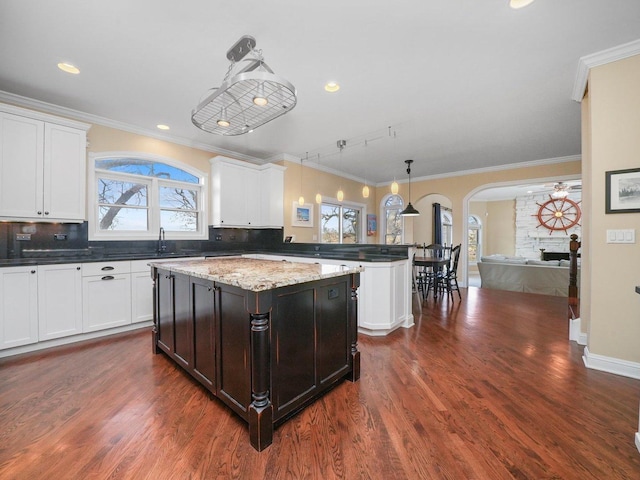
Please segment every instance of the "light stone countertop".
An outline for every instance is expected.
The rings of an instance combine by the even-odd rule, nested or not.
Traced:
[[[172,261],[150,262],[151,266],[204,279],[239,287],[243,289],[255,292],[264,291],[306,282],[345,275],[364,271],[364,267],[351,267],[340,265],[329,265],[291,262],[287,261],[263,260],[235,257],[224,257],[194,260],[187,259]]]

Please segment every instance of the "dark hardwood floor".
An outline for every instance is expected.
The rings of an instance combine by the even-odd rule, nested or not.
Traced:
[[[276,430],[272,445],[259,454],[250,446],[246,425],[231,411],[209,395],[163,355],[151,355],[150,332],[144,331],[0,361],[0,479],[336,479],[640,479],[640,454],[634,444],[640,398],[640,381],[586,369],[581,361],[582,347],[567,341],[566,298],[468,288],[462,290],[463,301],[427,302],[413,329],[401,329],[384,338],[360,337],[362,377],[358,383],[345,382]]]

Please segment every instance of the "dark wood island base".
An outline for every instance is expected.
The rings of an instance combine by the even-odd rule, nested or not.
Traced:
[[[248,423],[250,443],[259,452],[272,444],[274,427],[287,419],[325,393],[344,378],[356,382],[360,376],[360,353],[357,346],[357,289],[359,285],[359,270],[355,268],[236,258],[151,264],[154,283],[154,307],[153,352],[166,354]],[[247,270],[259,276],[258,270],[275,279],[265,283],[264,278],[248,279]]]

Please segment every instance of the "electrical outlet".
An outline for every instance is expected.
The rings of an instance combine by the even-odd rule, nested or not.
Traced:
[[[16,234],[16,240],[19,241],[30,241],[31,239],[31,234],[29,233],[20,233]]]

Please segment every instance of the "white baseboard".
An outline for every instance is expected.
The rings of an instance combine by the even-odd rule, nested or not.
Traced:
[[[587,334],[582,332],[581,331],[581,321],[580,317],[575,319],[569,319],[569,341],[576,341],[580,345],[587,345]]]
[[[640,363],[632,362],[611,357],[608,357],[591,353],[587,347],[584,347],[583,362],[587,368],[598,370],[623,376],[636,379],[640,379]]]
[[[635,444],[639,452],[640,452],[640,432],[636,432],[635,437]]]
[[[153,326],[153,320],[146,321],[89,333],[81,334],[44,341],[0,351],[0,358],[10,357],[10,356],[37,351],[49,348],[76,343],[81,341],[93,339],[149,327]]]

